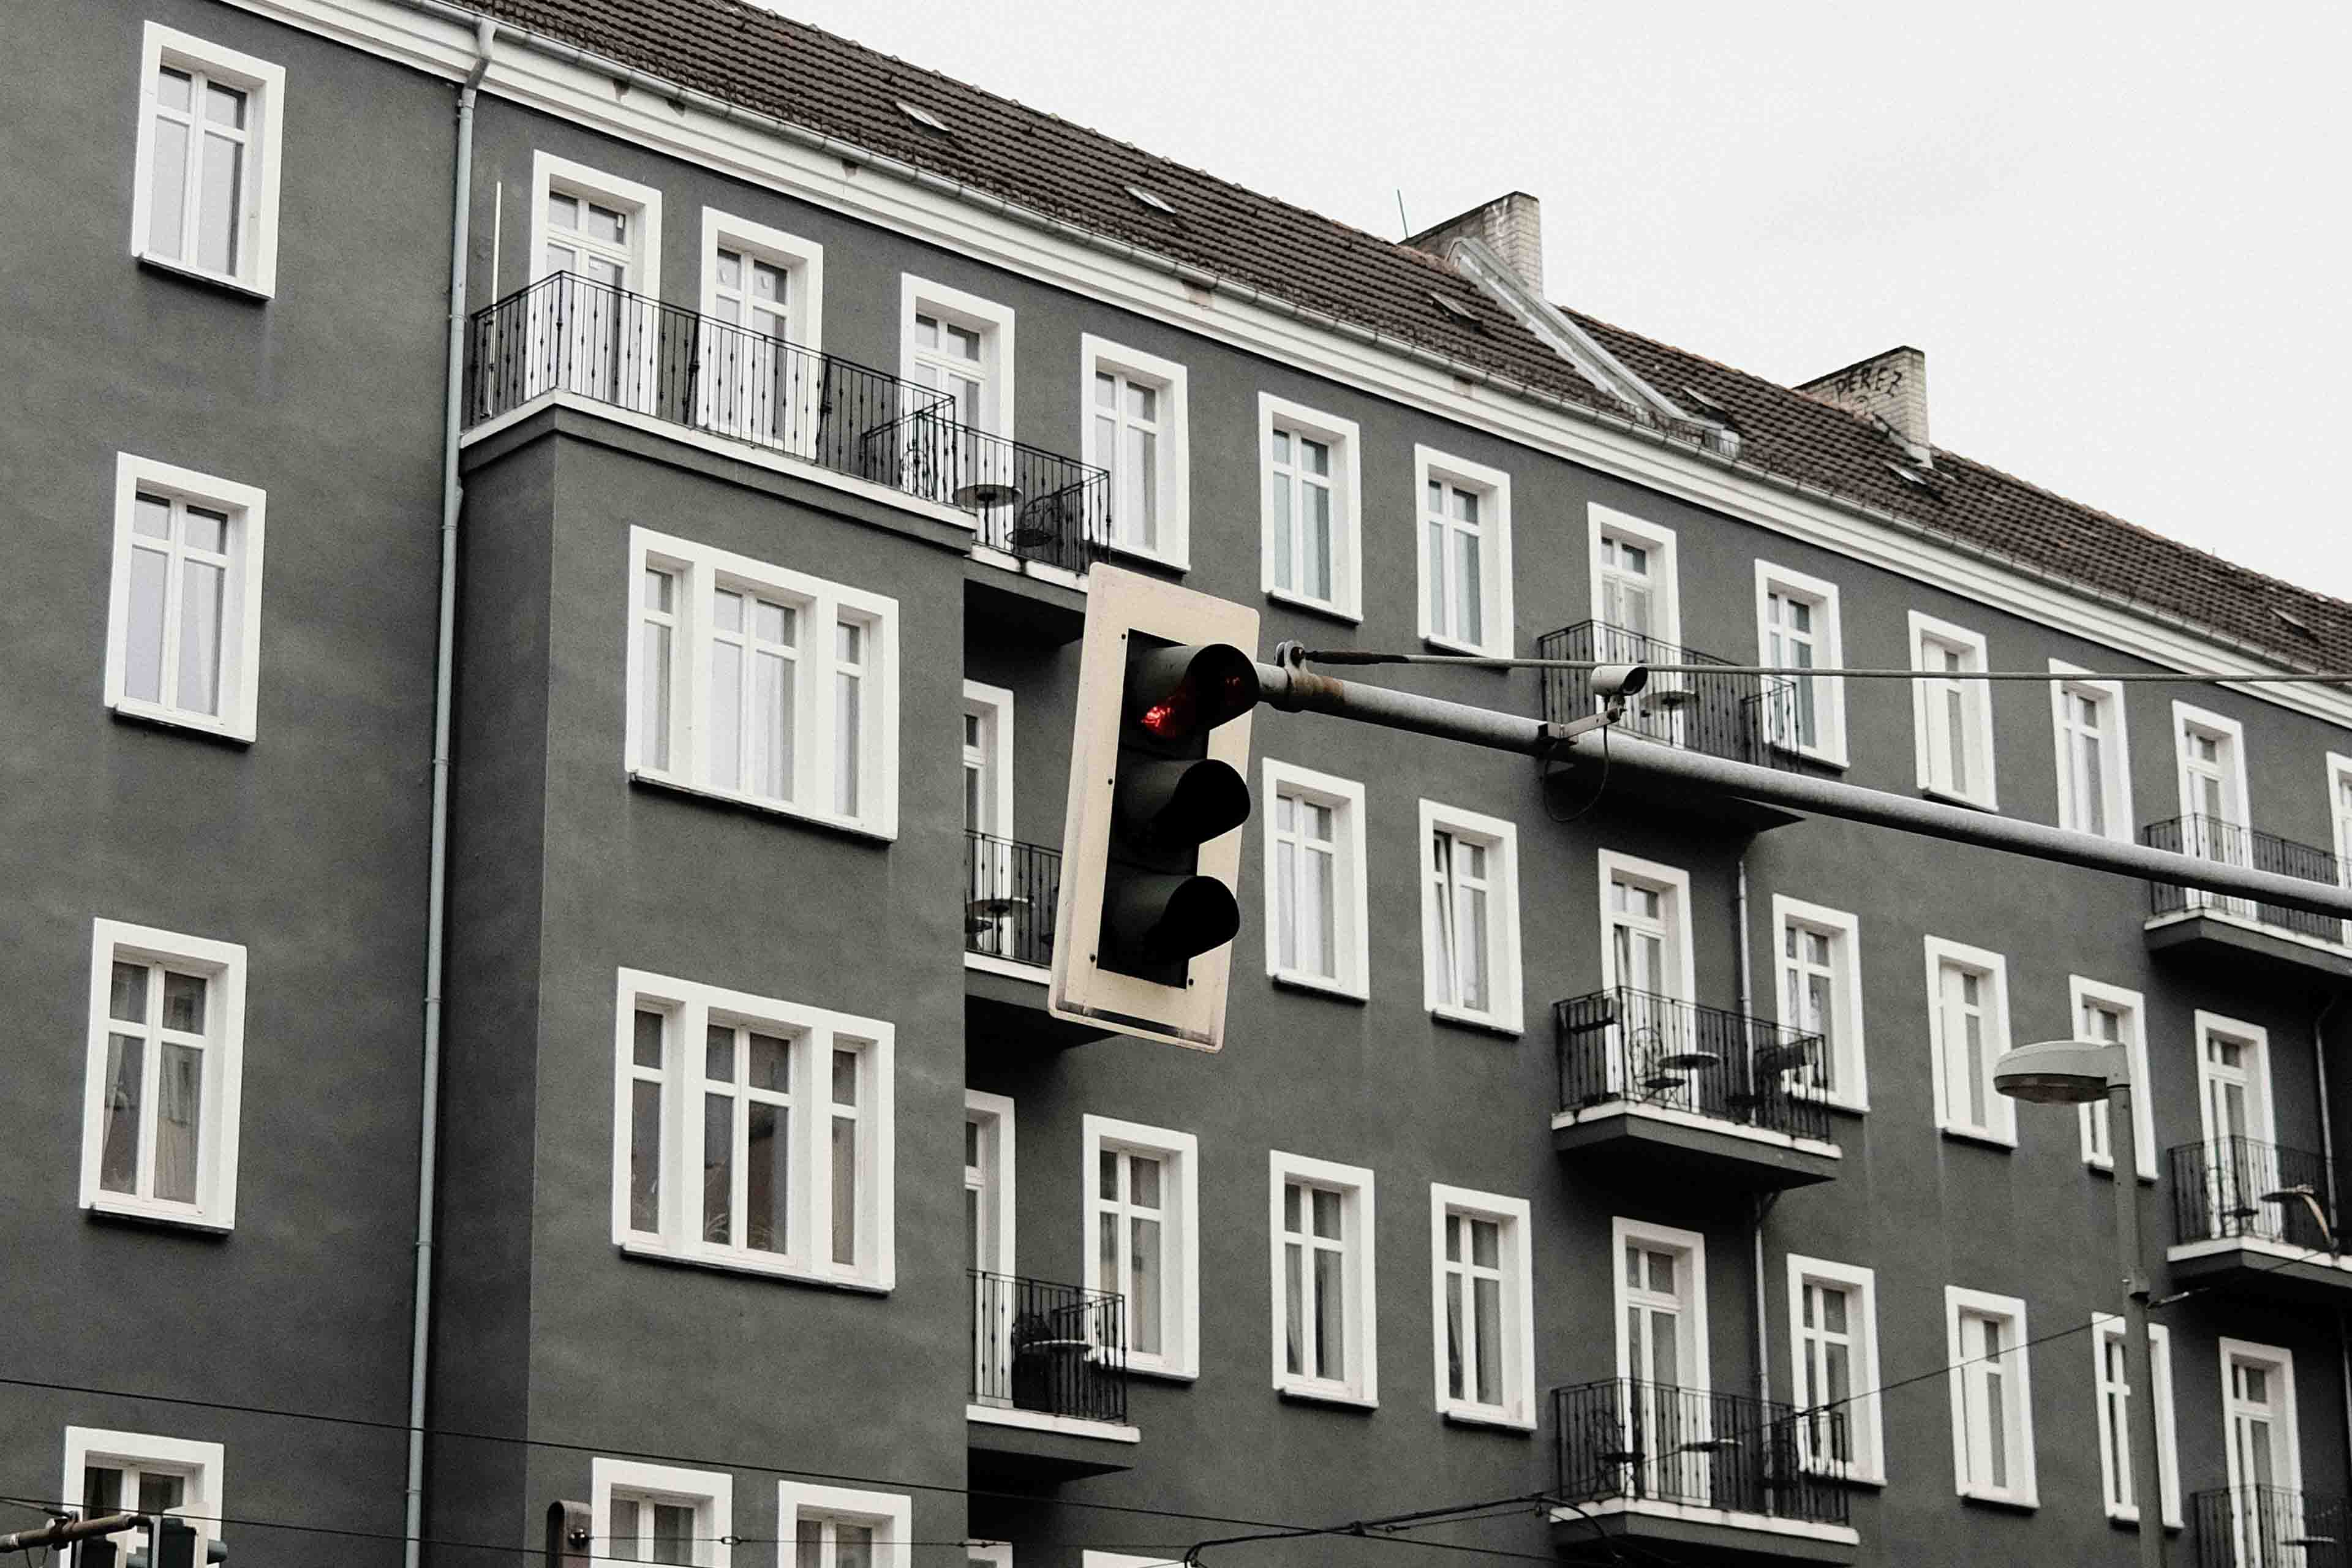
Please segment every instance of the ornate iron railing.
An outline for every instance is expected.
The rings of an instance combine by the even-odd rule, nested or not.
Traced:
[[[967,830],[965,935],[967,951],[1045,968],[1052,963],[1060,864],[1058,850]]]
[[[2192,815],[2150,824],[2140,829],[2139,839],[2145,846],[2330,885],[2343,884],[2339,858],[2326,850],[2286,839],[2218,817]],[[2243,898],[2159,882],[2150,882],[2152,912],[2160,916],[2189,911],[2214,911],[2233,914],[2275,929],[2331,942],[2345,941],[2345,923],[2336,918]]]
[[[2198,1568],[2352,1568],[2352,1514],[2343,1499],[2270,1486],[2247,1486],[2202,1491],[2191,1498]]]
[[[1577,1110],[1619,1100],[1655,1105],[1780,1133],[1827,1142],[1831,1135],[1828,1104],[1820,1084],[1823,1038],[1745,1015],[1621,986],[1557,1002],[1554,1006],[1559,1110]]]
[[[2257,1239],[2312,1251],[2326,1251],[2339,1198],[2329,1163],[2319,1154],[2243,1137],[2224,1137],[2169,1149],[2168,1164],[2177,1241],[2183,1244],[2219,1239]]]
[[[1790,765],[1800,723],[1799,689],[1792,681],[1749,673],[1654,674],[1643,694],[1627,700],[1619,728],[1660,742],[1728,759],[1769,765]],[[1542,658],[1659,665],[1726,665],[1727,661],[1595,619],[1540,636],[1536,652]],[[1548,669],[1543,672],[1544,719],[1564,723],[1596,711],[1600,701],[1587,669]]]
[[[1652,1500],[1822,1523],[1845,1524],[1849,1516],[1843,1410],[1801,1411],[1776,1402],[1627,1378],[1613,1378],[1554,1390],[1558,1492],[1563,1500],[1583,1503],[1616,1499]],[[1822,1433],[1824,1439],[1801,1445],[1801,1431]]]
[[[977,1270],[968,1270],[972,1303],[971,1402],[975,1405],[1103,1422],[1124,1423],[1127,1418],[1127,1366],[1124,1299],[1118,1293]]]

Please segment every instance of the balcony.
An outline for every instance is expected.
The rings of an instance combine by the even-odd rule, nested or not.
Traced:
[[[2175,1239],[2167,1255],[2174,1277],[2273,1299],[2352,1303],[2352,1263],[2337,1255],[2330,1242],[2340,1197],[2334,1173],[2322,1155],[2246,1138],[2230,1137],[2168,1150],[2167,1167]]]
[[[1098,1026],[1054,1018],[1046,1012],[1045,987],[1053,957],[1061,857],[1056,849],[966,830],[964,854],[963,909],[968,1037],[975,1041],[989,1037],[1022,1047],[1064,1047],[1100,1038],[1107,1033]]]
[[[1751,1397],[1616,1377],[1554,1391],[1559,1509],[1552,1513],[1554,1543],[1567,1560],[1622,1563],[1621,1541],[1643,1556],[1724,1563],[1776,1562],[1852,1563],[1858,1546],[1843,1479],[1844,1415],[1838,1411],[1803,1411]]]
[[[1118,1294],[978,1270],[968,1270],[972,1309],[968,1427],[973,1479],[1050,1482],[1130,1468],[1139,1435],[1128,1418],[1124,1299]]]
[[[2200,1491],[2191,1498],[2198,1568],[2352,1568],[2352,1515],[2342,1499],[2266,1485]]]
[[[2151,882],[2151,914],[2146,927],[2148,948],[2190,962],[2201,962],[2241,984],[2255,978],[2299,985],[2352,978],[2352,949],[2345,942],[2345,922],[2330,917],[2194,889]],[[2144,846],[2330,885],[2345,881],[2336,855],[2212,816],[2185,816],[2143,826],[2138,837]]]
[[[1559,1110],[1551,1121],[1556,1150],[1644,1180],[1678,1180],[1693,1174],[1747,1189],[1775,1190],[1832,1179],[1841,1156],[1832,1136],[1830,1109],[1817,1079],[1823,1040],[1761,1019],[1631,988],[1616,987],[1555,1003]]]

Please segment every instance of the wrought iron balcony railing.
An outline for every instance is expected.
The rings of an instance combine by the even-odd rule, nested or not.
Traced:
[[[2248,1486],[2202,1491],[2191,1498],[2198,1568],[2352,1568],[2352,1514],[2343,1499],[2271,1486]]]
[[[971,1404],[978,1405],[1123,1425],[1128,1410],[1124,1298],[1118,1293],[970,1269],[972,1308]]]
[[[562,390],[651,417],[781,453],[975,515],[982,543],[1031,561],[1082,573],[1108,535],[1109,482],[1106,470],[960,423],[950,396],[874,369],[567,272],[554,274],[473,314],[467,333],[464,416],[468,426],[488,420],[551,391]]]
[[[2328,1161],[2318,1154],[2242,1137],[2226,1137],[2169,1149],[2168,1162],[2177,1241],[2182,1244],[2225,1239],[2256,1239],[2315,1252],[2327,1251],[2338,1195]]]
[[[1627,700],[1620,727],[1649,739],[1725,758],[1760,764],[1788,765],[1804,721],[1801,689],[1793,681],[1740,673],[1653,675],[1645,693]],[[1727,661],[1598,620],[1590,620],[1540,636],[1536,651],[1540,658],[1660,665],[1725,665]],[[1596,711],[1599,705],[1589,670],[1549,669],[1543,672],[1544,719],[1565,723]]]
[[[1619,1100],[1654,1105],[1782,1134],[1827,1142],[1831,1136],[1830,1112],[1819,1079],[1824,1045],[1822,1037],[1737,1013],[1622,986],[1558,1002],[1554,1005],[1559,1110],[1577,1110]]]
[[[2147,847],[2192,855],[2215,861],[2332,885],[2344,882],[2339,858],[2326,850],[2292,841],[2218,817],[2191,815],[2150,824],[2140,830],[2140,842]],[[2326,916],[2234,896],[2161,883],[2150,883],[2151,907],[2156,915],[2211,911],[2231,914],[2281,931],[2329,942],[2345,941],[2345,922]]]
[[[1843,1411],[1801,1412],[1777,1402],[1626,1378],[1614,1378],[1553,1390],[1559,1496],[1578,1504],[1611,1500],[1643,1500],[1827,1524],[1848,1522]],[[1805,1443],[1801,1434],[1820,1432],[1821,1439]]]
[[[965,933],[967,951],[1040,967],[1051,965],[1061,859],[1057,850],[967,830]]]

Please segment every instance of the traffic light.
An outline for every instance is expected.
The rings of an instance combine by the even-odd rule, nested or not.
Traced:
[[[226,1562],[227,1551],[226,1542],[216,1538],[205,1540],[199,1552],[197,1530],[178,1518],[158,1514],[141,1521],[149,1536],[149,1544],[132,1549],[126,1556],[126,1568],[198,1568]]]
[[[1099,565],[1091,571],[1075,723],[1049,1005],[1055,1016],[1209,1051],[1221,1047],[1231,943],[1238,930],[1239,828],[1247,819],[1250,714],[1258,701],[1255,610],[1136,574]]]

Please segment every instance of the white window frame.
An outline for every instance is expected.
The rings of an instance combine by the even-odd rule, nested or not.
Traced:
[[[1929,679],[1911,680],[1917,784],[1923,794],[1992,810],[1999,808],[1990,682],[1970,679],[1956,683],[1963,694],[1964,717],[1982,774],[1981,788],[1965,793],[1937,783],[1934,763],[1937,731],[1930,710]],[[1983,635],[1916,611],[1908,612],[1911,666],[1915,671],[1927,672],[1927,645],[1931,640],[1963,654],[1963,670],[1990,669],[1988,644]]]
[[[1533,1432],[1537,1426],[1532,1320],[1533,1316],[1530,1205],[1527,1200],[1432,1182],[1430,1188],[1432,1308],[1434,1404],[1437,1413],[1450,1421]],[[1499,1227],[1501,1373],[1504,1399],[1499,1405],[1483,1405],[1472,1397],[1451,1397],[1447,1308],[1448,1264],[1445,1254],[1447,1220],[1458,1215],[1493,1222]]]
[[[1612,1217],[1612,1315],[1615,1322],[1615,1373],[1622,1379],[1635,1378],[1626,1331],[1626,1310],[1630,1284],[1625,1270],[1625,1254],[1629,1245],[1683,1255],[1687,1285],[1680,1293],[1688,1305],[1689,1376],[1696,1379],[1675,1386],[1700,1393],[1712,1392],[1710,1339],[1708,1329],[1706,1238],[1702,1232],[1635,1220],[1620,1215]]]
[[[1651,552],[1655,563],[1650,577],[1654,584],[1655,629],[1647,635],[1655,642],[1681,647],[1677,536],[1674,529],[1595,503],[1589,507],[1588,564],[1591,620],[1614,626],[1605,615],[1601,552],[1603,540],[1611,535]]]
[[[1269,1151],[1269,1217],[1271,1299],[1270,1342],[1273,1387],[1285,1396],[1368,1408],[1378,1406],[1375,1175],[1372,1170],[1274,1150]],[[1286,1185],[1294,1180],[1339,1191],[1342,1197],[1344,1323],[1350,1355],[1349,1376],[1343,1380],[1292,1374],[1286,1365],[1286,1226],[1284,1206]]]
[[[2049,661],[2055,775],[2058,795],[2057,824],[2063,829],[2090,832],[2075,817],[2069,736],[2074,727],[2067,710],[2070,697],[2087,697],[2099,702],[2110,722],[2106,731],[2114,744],[2107,759],[2103,789],[2106,827],[2103,837],[2124,843],[2135,842],[2126,703],[2122,683],[2084,679],[2089,672],[2081,667],[2053,658]]]
[[[1013,1542],[1008,1542],[969,1539],[963,1542],[966,1552],[967,1564],[986,1563],[992,1568],[1013,1568]]]
[[[2158,1180],[2158,1157],[2153,1115],[2155,1099],[2147,1037],[2147,1010],[2143,994],[2076,974],[2069,974],[2070,1037],[2086,1038],[2080,1026],[2086,1005],[2095,1004],[2125,1015],[2127,1034],[2126,1045],[2132,1076],[2132,1111],[2138,1178],[2148,1184]],[[2099,1148],[2102,1140],[2112,1135],[2110,1104],[2105,1100],[2078,1106],[2082,1160],[2086,1166],[2113,1173],[2112,1146]]]
[[[1425,644],[1442,650],[1496,658],[1513,657],[1516,633],[1511,544],[1511,480],[1508,472],[1418,444],[1414,445],[1414,489],[1417,630]],[[1426,536],[1431,519],[1427,507],[1427,489],[1433,483],[1472,491],[1480,497],[1480,636],[1475,638],[1440,632],[1430,611],[1432,588]]]
[[[1359,423],[1263,392],[1257,398],[1258,450],[1257,484],[1259,504],[1263,590],[1270,599],[1352,622],[1361,620],[1361,439]],[[1268,485],[1274,459],[1273,439],[1277,428],[1323,443],[1331,447],[1332,535],[1332,596],[1326,600],[1278,585],[1273,510]]]
[[[970,292],[908,274],[901,274],[900,374],[907,380],[918,382],[916,318],[924,314],[977,333],[982,340],[982,405],[970,424],[984,433],[1009,439],[1015,437],[1016,386],[1016,311],[1010,307]]]
[[[1369,960],[1365,795],[1363,784],[1265,757],[1262,762],[1263,798],[1266,804],[1261,828],[1267,974],[1279,984],[1361,999],[1368,997]],[[1333,978],[1281,967],[1276,852],[1274,809],[1276,794],[1286,791],[1330,807],[1334,814],[1334,952],[1339,974]]]
[[[284,68],[150,20],[144,24],[142,41],[130,253],[142,263],[212,281],[265,300],[275,296],[285,90]],[[239,268],[225,274],[199,264],[192,258],[167,257],[150,249],[149,235],[152,199],[157,74],[166,65],[237,88],[247,94],[247,159],[239,226]]]
[[[2352,805],[2347,803],[2345,784],[2352,780],[2352,756],[2329,751],[2326,755],[2326,783],[2332,834],[2331,849],[2337,860],[2339,881],[2352,887]],[[2352,921],[2347,921],[2341,940],[2352,940]]]
[[[814,1484],[787,1479],[778,1481],[777,1568],[822,1568],[822,1564],[801,1562],[798,1547],[798,1526],[803,1514],[868,1526],[874,1530],[872,1568],[912,1568],[911,1505],[907,1495]]]
[[[104,691],[106,707],[128,715],[248,742],[257,736],[267,501],[266,490],[127,452],[117,452]],[[127,694],[133,528],[137,497],[142,490],[228,512],[228,567],[224,590],[219,714],[205,714]],[[172,670],[176,656],[167,615],[165,669]],[[177,602],[181,585],[175,581],[167,586],[167,604]],[[168,678],[162,696],[173,695]]]
[[[786,342],[810,357],[823,353],[824,247],[820,244],[708,205],[702,207],[699,308],[706,323],[698,418],[723,435],[772,443],[803,457],[814,456],[821,396],[817,359],[782,354],[783,364],[761,363],[771,353],[751,342],[739,348],[719,323],[719,253],[724,249],[776,268],[786,275],[786,299],[782,322]],[[763,373],[772,376],[780,368],[793,397],[771,417],[747,419],[742,405],[751,379]],[[730,385],[728,366],[740,366]]]
[[[692,1563],[695,1568],[730,1568],[732,1529],[732,1472],[686,1468],[602,1456],[591,1458],[591,1528],[604,1545],[594,1557],[600,1562],[627,1561],[608,1531],[613,1495],[615,1490],[667,1503],[693,1506],[697,1518]]]
[[[2242,723],[2226,715],[2175,700],[2171,705],[2177,785],[2181,816],[2192,816],[2190,794],[2187,783],[2188,732],[2193,728],[2205,731],[2227,742],[2230,782],[2235,792],[2235,814],[2223,818],[2242,829],[2251,827],[2246,750]]]
[[[1017,1275],[1016,1104],[1013,1098],[967,1088],[964,1096],[967,1125],[976,1121],[982,1126],[982,1159],[993,1168],[992,1208],[989,1217],[993,1229],[995,1272]]]
[[[527,276],[534,285],[549,275],[544,263],[551,232],[547,211],[551,194],[561,193],[634,215],[636,229],[629,242],[631,275],[627,292],[650,300],[661,300],[662,195],[659,189],[534,149]],[[647,413],[657,394],[656,333],[645,331],[632,371],[635,400],[611,399]],[[530,377],[533,395],[567,390],[583,371],[575,364],[563,374],[550,374],[534,357]],[[533,321],[532,331],[580,330]]]
[[[1945,1289],[1948,1389],[1957,1494],[1961,1497],[2021,1508],[2038,1508],[2035,1443],[2033,1438],[2028,1321],[2025,1303],[2021,1299],[1948,1285]],[[1971,1368],[1963,1363],[1962,1314],[2000,1318],[2006,1322],[2010,1347],[2001,1352],[2010,1419],[2003,1424],[2010,1440],[2009,1467],[2014,1481],[2004,1489],[1975,1482],[1971,1473],[1972,1437],[1968,1422],[1968,1397],[1963,1381]]]
[[[790,342],[815,355],[823,353],[824,245],[708,205],[702,207],[700,308],[707,316],[716,305],[718,252],[722,248],[743,252],[791,274],[791,291],[785,312]]]
[[[2241,1475],[2237,1445],[2231,1428],[2232,1397],[2231,1372],[2234,1363],[2242,1360],[2268,1365],[2281,1384],[2283,1394],[2277,1404],[2284,1428],[2281,1444],[2287,1461],[2283,1479],[2272,1483],[2299,1493],[2303,1486],[2299,1417],[2293,1352],[2284,1348],[2225,1337],[2217,1341],[2221,1373],[2220,1392],[2228,1484],[2233,1489],[2257,1484]]]
[[[2133,1458],[2128,1437],[2121,1452],[2116,1451],[2105,1410],[2110,1385],[2106,1352],[2110,1344],[2123,1346],[2127,1335],[2124,1318],[2111,1313],[2093,1312],[2093,1334],[2095,1409],[2099,1427],[2103,1502],[2108,1519],[2137,1524],[2139,1519],[2137,1501],[2120,1502],[2121,1492],[2133,1482]],[[2170,1530],[2183,1528],[2176,1436],[2174,1390],[2168,1330],[2161,1324],[2150,1326],[2152,1371],[2156,1387],[2162,1523]],[[2137,1415],[2127,1415],[2127,1423],[2136,1423]]]
[[[801,1003],[750,994],[713,985],[625,968],[618,971],[614,1033],[612,1241],[625,1254],[880,1293],[895,1286],[895,1032],[891,1024]],[[702,1240],[700,1215],[687,1215],[680,1207],[701,1185],[694,1155],[701,1144],[703,1049],[711,1013],[759,1023],[793,1039],[789,1253],[776,1253]],[[667,1014],[667,1059],[663,1076],[659,1231],[638,1231],[631,1226],[630,1179],[635,1014],[641,1008]],[[861,1048],[858,1258],[847,1266],[832,1261],[830,1150],[832,1054],[837,1044]]]
[[[1083,461],[1117,473],[1115,455],[1101,452],[1093,388],[1097,374],[1107,374],[1155,387],[1160,405],[1156,504],[1161,543],[1154,550],[1118,537],[1116,528],[1118,495],[1111,495],[1113,528],[1107,544],[1115,552],[1184,571],[1189,565],[1189,459],[1188,373],[1185,364],[1086,333],[1081,338],[1080,394]]]
[[[1097,1235],[1097,1191],[1100,1156],[1106,1149],[1158,1156],[1167,1165],[1162,1183],[1162,1300],[1163,1352],[1140,1356],[1130,1346],[1128,1356],[1129,1373],[1190,1382],[1199,1375],[1199,1153],[1196,1135],[1088,1113],[1082,1115],[1081,1221],[1082,1285],[1090,1291],[1118,1289],[1118,1282],[1102,1280]]]
[[[1601,973],[1604,990],[1630,983],[1616,973],[1610,886],[1619,879],[1662,892],[1675,967],[1674,989],[1664,994],[1680,1001],[1695,1001],[1695,969],[1689,873],[1680,868],[1605,849],[1597,851]]]
[[[242,945],[101,918],[92,921],[79,1205],[85,1210],[169,1222],[193,1228],[223,1232],[233,1230],[236,1210],[247,953]],[[118,955],[203,973],[207,980],[207,1024],[196,1201],[187,1204],[105,1190],[101,1184],[111,968]],[[151,1039],[147,1056],[159,1056]]]
[[[1991,1076],[1997,1063],[2011,1047],[2012,1039],[2005,957],[2000,953],[1927,934],[1923,938],[1932,1067],[1934,1071],[1934,1106],[1938,1128],[1947,1136],[2012,1149],[2017,1145],[2015,1101],[1994,1090]],[[1990,1121],[1980,1128],[1961,1122],[1950,1103],[1942,1002],[1942,968],[1948,963],[1979,973],[1987,980],[1984,1094]]]
[[[1880,1486],[1886,1479],[1884,1453],[1884,1407],[1880,1389],[1874,1269],[1793,1253],[1786,1256],[1791,1400],[1803,1412],[1801,1369],[1808,1359],[1802,1313],[1808,1284],[1833,1286],[1848,1292],[1853,1300],[1848,1318],[1851,1350],[1849,1382],[1853,1392],[1844,1407],[1853,1459],[1843,1472],[1847,1480]],[[1817,1473],[1829,1473],[1835,1468],[1812,1456],[1809,1430],[1799,1422],[1800,1464]]]
[[[1797,1028],[1796,1021],[1788,1016],[1788,982],[1790,964],[1786,952],[1788,930],[1793,925],[1828,935],[1832,949],[1832,967],[1842,1027],[1830,1047],[1837,1053],[1835,1091],[1823,1094],[1829,1104],[1862,1113],[1869,1110],[1867,1058],[1858,919],[1854,914],[1776,893],[1771,900],[1775,975],[1775,1016],[1785,1027]]]
[[[625,767],[630,777],[887,840],[897,836],[898,798],[898,603],[892,597],[826,580],[698,542],[633,525],[630,531],[626,584],[627,647]],[[795,799],[779,801],[710,781],[708,752],[709,600],[716,579],[782,597],[800,607],[795,682]],[[670,766],[650,766],[642,721],[645,656],[638,629],[643,576],[653,567],[670,571],[677,579],[673,637]],[[836,811],[835,626],[844,618],[862,623],[867,632],[862,670],[858,771],[862,810],[852,816]]]
[[[962,681],[963,714],[981,716],[983,721],[982,745],[987,753],[987,766],[995,787],[995,799],[986,807],[991,825],[982,829],[1002,839],[1013,839],[1014,820],[1013,779],[1015,700],[1013,690],[967,679]]]
[[[182,1505],[167,1512],[187,1523],[197,1533],[195,1562],[205,1563],[206,1543],[222,1539],[225,1457],[224,1444],[111,1429],[68,1426],[64,1428],[63,1480],[58,1497],[64,1506],[79,1513],[85,1492],[85,1471],[89,1467],[144,1468],[178,1473],[188,1479]],[[135,1499],[125,1506],[135,1512]],[[136,1539],[144,1546],[144,1532]]]
[[[1516,826],[1512,822],[1422,797],[1418,802],[1420,876],[1425,1006],[1432,1016],[1515,1035],[1523,1031],[1524,1020]],[[1434,836],[1439,830],[1482,846],[1487,850],[1489,912],[1486,984],[1492,1005],[1484,1010],[1467,1008],[1448,1001],[1437,984],[1436,969],[1442,952],[1442,922],[1444,917],[1437,888]]]
[[[1804,601],[1814,609],[1813,642],[1816,668],[1843,667],[1842,618],[1838,586],[1834,583],[1760,560],[1755,563],[1759,661],[1769,666],[1778,663],[1771,652],[1770,599],[1775,595]],[[1817,738],[1811,744],[1775,745],[1828,765],[1844,768],[1848,763],[1844,684],[1840,677],[1813,677]]]

